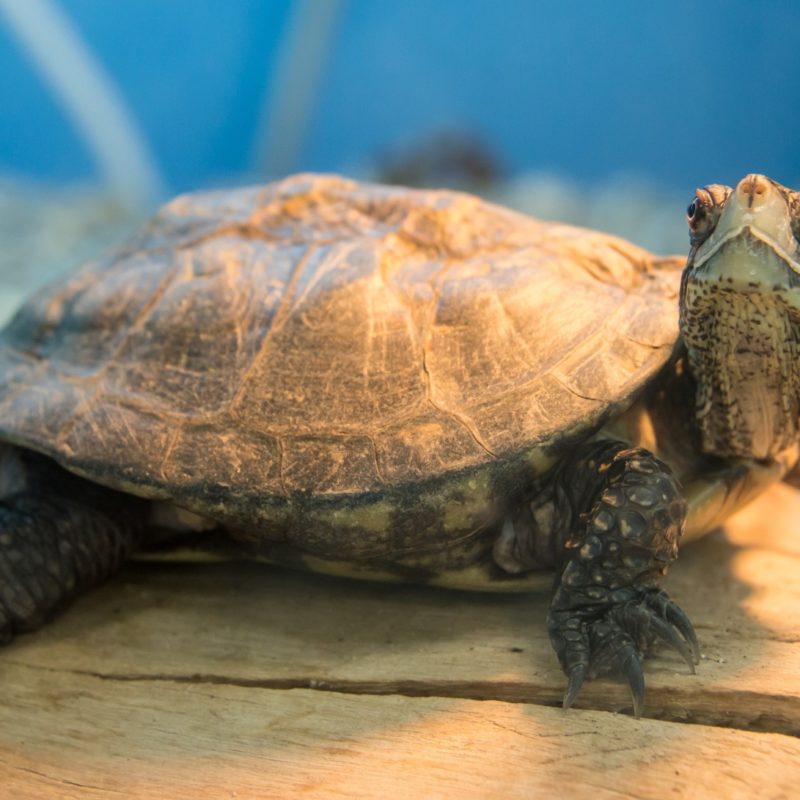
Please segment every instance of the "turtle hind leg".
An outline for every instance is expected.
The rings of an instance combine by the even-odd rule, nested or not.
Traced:
[[[591,443],[577,458],[565,465],[556,479],[572,502],[586,504],[571,515],[572,529],[564,543],[566,560],[548,615],[549,637],[568,679],[563,707],[571,707],[585,679],[608,673],[622,673],[630,684],[635,715],[640,717],[645,697],[641,658],[654,639],[662,639],[678,650],[692,670],[699,659],[699,646],[692,625],[682,610],[657,585],[678,552],[678,544],[687,510],[679,484],[667,466],[645,450],[610,441]]]
[[[25,457],[25,488],[0,500],[0,643],[8,643],[16,634],[37,629],[64,607],[82,591],[112,575],[138,543],[145,526],[148,504],[142,500],[101,487],[70,474],[42,457]]]

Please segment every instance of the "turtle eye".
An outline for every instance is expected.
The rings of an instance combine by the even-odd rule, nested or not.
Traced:
[[[703,189],[698,189],[694,198],[687,208],[687,220],[690,232],[690,238],[693,243],[697,243],[708,235],[713,227],[715,216],[713,212],[715,208],[714,198],[709,192]]]
[[[710,198],[703,197],[700,193],[703,190],[699,190],[687,208],[687,221],[691,229],[696,229],[705,217],[708,207],[711,203],[709,202]]]

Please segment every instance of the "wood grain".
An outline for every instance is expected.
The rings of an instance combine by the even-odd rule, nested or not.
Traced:
[[[773,797],[790,797],[798,777],[800,742],[791,737],[633,719],[584,710],[570,714],[536,705],[438,698],[364,697],[307,690],[264,690],[227,686],[178,685],[162,681],[116,685],[97,678],[71,675],[63,682],[41,672],[20,670],[6,687],[14,693],[14,708],[3,707],[0,780],[8,797],[86,798],[132,796],[145,798],[356,797],[504,797],[559,796],[613,798],[648,797],[754,797],[767,780]],[[24,717],[24,736],[13,736],[13,724]]]
[[[6,698],[0,710],[0,781],[8,797],[404,797],[416,792],[428,797],[548,797],[568,791],[572,797],[793,797],[800,778],[800,590],[796,576],[800,558],[800,493],[780,485],[739,514],[725,530],[685,548],[666,585],[695,621],[705,656],[693,676],[673,653],[663,652],[647,662],[646,720],[613,713],[631,706],[626,687],[605,680],[586,687],[578,709],[566,713],[556,708],[565,684],[548,645],[544,623],[547,596],[484,596],[415,587],[360,584],[243,563],[140,562],[130,565],[118,579],[77,603],[69,613],[39,634],[24,637],[0,654],[0,675]]]

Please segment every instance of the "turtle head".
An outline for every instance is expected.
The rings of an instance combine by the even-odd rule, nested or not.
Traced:
[[[681,334],[686,346],[690,368],[697,383],[697,419],[704,451],[718,455],[762,459],[771,458],[800,438],[800,195],[762,175],[750,174],[733,187],[713,185],[698,189],[687,210],[691,249],[682,280],[680,314]]]

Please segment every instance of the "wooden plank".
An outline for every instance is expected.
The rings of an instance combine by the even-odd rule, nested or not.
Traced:
[[[0,783],[5,797],[74,799],[132,797],[149,799],[290,797],[337,798],[369,797],[490,798],[570,797],[610,800],[675,797],[774,798],[794,796],[800,775],[800,742],[792,737],[660,722],[586,711],[563,712],[541,706],[438,698],[368,697],[304,690],[278,691],[229,686],[180,685],[158,680],[124,683],[7,665],[2,671],[5,700],[0,709]]]
[[[1,655],[1,662],[45,666],[60,664],[60,669],[125,677],[161,675],[177,679],[225,680],[261,686],[322,686],[354,692],[422,694],[558,704],[565,683],[550,648],[544,623],[548,596],[487,596],[416,587],[368,584],[284,571],[253,563],[151,564],[132,565],[116,581],[84,599],[43,633],[24,637]],[[688,546],[666,584],[696,623],[705,656],[693,676],[674,653],[664,651],[647,662],[647,716],[790,733],[800,733],[800,587],[796,579],[800,549],[800,493],[779,485],[731,523],[728,535],[717,534]],[[618,710],[630,707],[627,687],[604,680],[587,686],[579,702],[584,707]]]

